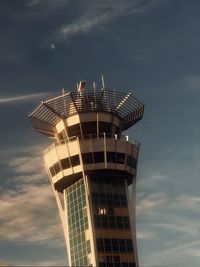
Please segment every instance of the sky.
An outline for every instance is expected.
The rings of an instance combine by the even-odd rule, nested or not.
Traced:
[[[87,80],[87,86],[91,88],[93,80],[100,86],[102,73],[107,88],[127,92],[134,92],[137,98],[145,104],[144,118],[125,133],[141,142],[137,181],[136,221],[139,262],[141,267],[181,267],[185,266],[200,267],[200,164],[200,148],[199,144],[200,128],[199,122],[200,108],[199,102],[200,96],[200,2],[196,0],[75,0],[0,0],[0,7],[0,140],[0,265],[53,266],[66,265],[66,254],[61,225],[56,205],[42,161],[42,151],[52,142],[45,137],[32,131],[27,116],[41,101],[60,94],[62,88],[74,91],[79,80]]]

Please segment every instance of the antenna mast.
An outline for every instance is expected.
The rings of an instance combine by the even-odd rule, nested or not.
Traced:
[[[104,77],[102,73],[101,80],[102,78],[102,87],[104,90],[105,86]]]

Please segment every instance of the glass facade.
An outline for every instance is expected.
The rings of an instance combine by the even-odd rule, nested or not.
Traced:
[[[113,238],[115,239],[103,238],[98,238],[96,239],[97,243],[97,251],[100,252],[133,252],[133,248],[132,241],[131,239],[121,239]]]
[[[100,215],[94,215],[94,223],[96,228],[115,229],[130,229],[130,224],[129,217],[127,216],[120,216],[106,215],[107,212],[106,211],[104,216]]]
[[[49,169],[50,172],[52,177],[59,173],[62,169],[63,170],[73,167],[80,165],[80,162],[79,155],[75,155],[73,156],[72,156],[68,158],[63,159],[51,166]]]
[[[127,199],[125,178],[121,177],[117,177],[113,178],[105,174],[101,175],[96,174],[95,176],[90,176],[90,190],[94,225],[94,229],[96,240],[97,256],[98,266],[101,267],[115,266],[124,267],[135,267],[135,259],[134,250],[130,225],[128,205]]]
[[[85,190],[84,179],[80,179],[79,181],[68,187],[65,191],[67,207],[68,234],[70,247],[71,265],[74,266],[89,266],[88,259],[87,255],[91,252],[91,247],[90,240],[86,240],[86,231],[88,228],[88,219],[86,205],[86,195]]]
[[[125,179],[117,177],[113,178],[106,175],[95,174],[88,176],[91,209],[93,220],[93,233],[95,238],[97,266],[102,267],[112,267],[135,267],[135,259],[134,250],[130,226],[129,214],[126,190],[126,186]],[[90,234],[88,234],[89,229],[88,212],[86,202],[86,194],[84,180],[82,177],[80,180],[66,188],[65,190],[68,230],[69,246],[71,261],[71,266],[92,266],[89,254],[91,253],[91,245]]]
[[[75,155],[68,158],[65,158],[59,161],[50,167],[49,170],[53,178],[53,176],[54,176],[62,170],[63,170],[80,165],[80,162],[79,155]],[[127,155],[127,159],[125,161],[125,154],[123,153],[109,152],[107,150],[106,155],[107,163],[125,164],[130,167],[136,170],[137,160],[132,157],[129,155]],[[98,151],[100,152],[86,153],[82,153],[82,158],[83,164],[103,163],[105,162],[105,155],[104,151]]]

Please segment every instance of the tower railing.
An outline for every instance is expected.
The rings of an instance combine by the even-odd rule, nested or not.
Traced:
[[[81,141],[81,140],[92,139],[90,140],[99,139],[108,139],[119,140],[123,141],[128,142],[134,145],[138,148],[139,148],[140,144],[140,142],[139,142],[133,138],[126,135],[121,135],[109,133],[102,132],[104,133],[92,134],[84,134],[82,137],[74,136],[67,138],[68,137],[61,139],[63,140],[55,140],[53,144],[47,149],[44,152],[44,153],[49,150],[48,149],[52,147],[52,148],[56,145],[58,145],[74,141],[78,139]]]

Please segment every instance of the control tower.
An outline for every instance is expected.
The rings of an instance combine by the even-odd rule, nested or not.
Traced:
[[[53,143],[44,152],[44,161],[51,185],[53,189],[59,210],[63,228],[67,250],[68,266],[115,267],[138,267],[135,222],[135,197],[136,175],[139,147],[139,143],[127,136],[123,136],[122,132],[128,129],[137,122],[142,119],[144,108],[143,104],[136,99],[133,93],[116,92],[115,90],[107,90],[104,85],[98,89],[94,84],[91,90],[86,89],[86,81],[81,81],[77,87],[77,92],[63,92],[60,96],[44,101],[29,115],[32,127],[36,131],[53,139]]]

